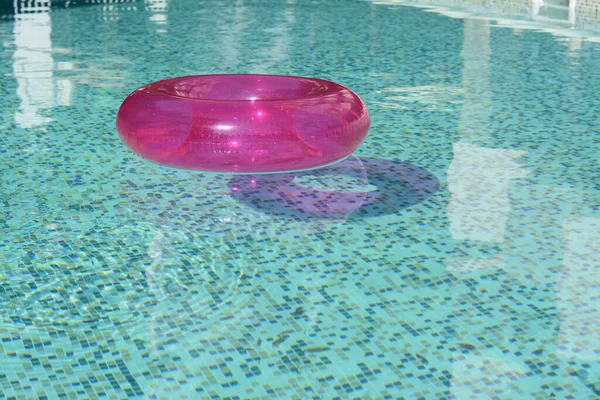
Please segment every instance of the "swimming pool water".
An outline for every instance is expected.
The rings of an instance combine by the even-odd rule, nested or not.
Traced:
[[[417,8],[361,1],[227,1],[151,0],[50,9],[40,2],[35,12],[0,19],[0,399],[242,398],[474,399],[592,399],[600,397],[600,188],[600,45],[594,37],[556,35],[479,18],[453,18]],[[368,105],[372,121],[369,137],[353,156],[340,164],[308,173],[249,177],[176,170],[146,162],[128,151],[118,138],[113,119],[126,94],[148,82],[178,75],[228,72],[290,74],[328,78],[354,89]]]

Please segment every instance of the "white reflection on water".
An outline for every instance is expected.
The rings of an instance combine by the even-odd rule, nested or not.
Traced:
[[[454,157],[448,172],[448,183],[452,198],[447,209],[448,217],[451,223],[451,230],[453,238],[460,240],[470,240],[500,243],[504,241],[504,233],[511,208],[509,196],[509,185],[511,180],[526,177],[528,173],[515,159],[525,154],[525,151],[505,149],[489,149],[465,143],[455,143],[453,147]]]
[[[239,57],[240,47],[239,38],[242,37],[248,25],[247,7],[244,6],[244,0],[237,0],[233,6],[233,14],[230,19],[224,18],[218,18],[217,23],[219,34],[222,55],[224,60],[224,64],[226,68],[230,68],[239,62]]]
[[[493,27],[503,27],[516,29],[535,30],[551,33],[559,38],[566,37],[580,37],[587,41],[598,42],[600,38],[586,29],[598,30],[598,23],[589,23],[586,19],[584,7],[577,7],[577,0],[571,0],[568,7],[557,4],[553,4],[549,1],[534,0],[521,2],[517,1],[486,2],[486,6],[482,7],[481,1],[473,0],[364,0],[380,5],[404,5],[425,8],[429,11],[452,18],[470,20],[494,21]]]
[[[291,30],[295,22],[294,10],[293,5],[287,4],[283,10],[283,17],[276,19],[282,22],[272,27],[264,29],[265,36],[271,38],[270,43],[258,52],[257,59],[261,60],[251,68],[251,72],[259,73],[270,70],[282,63],[287,59],[290,51],[291,35]]]
[[[459,141],[453,144],[453,158],[448,171],[448,187],[451,197],[447,210],[452,237],[457,240],[500,243],[504,241],[507,222],[511,212],[509,193],[511,180],[527,176],[528,171],[520,166],[516,159],[527,152],[518,150],[487,148],[474,143],[486,142],[490,132],[489,128],[491,119],[492,97],[490,85],[490,28],[489,21],[465,20],[463,49],[461,54],[464,59],[462,81],[464,98],[459,120]],[[489,349],[480,354],[460,354],[452,362],[452,394],[457,398],[493,397],[497,393],[517,395],[512,391],[515,380],[524,381],[528,369],[522,361],[502,353],[497,349]],[[481,270],[503,269],[507,260],[502,255],[494,255],[488,258],[474,257],[460,257],[448,261],[449,270],[461,277],[474,276]],[[475,339],[469,337],[470,330],[466,329],[457,336],[467,343]],[[486,376],[495,376],[494,381],[487,381]],[[460,308],[460,303],[455,303],[455,307]]]
[[[66,79],[54,79],[53,72],[55,64],[52,54],[50,3],[46,3],[36,3],[29,8],[21,7],[15,16],[14,34],[16,49],[13,56],[13,71],[18,84],[17,94],[21,101],[21,105],[15,113],[15,121],[20,127],[29,128],[40,126],[51,122],[52,118],[43,114],[43,110],[48,109],[61,105],[71,105],[72,83]]]
[[[488,21],[464,20],[464,41],[462,55],[464,60],[463,75],[463,84],[465,96],[459,122],[460,141],[453,144],[453,159],[448,171],[448,186],[452,197],[447,209],[453,239],[503,243],[506,225],[510,212],[509,185],[511,180],[525,177],[529,172],[520,166],[516,159],[527,152],[510,149],[499,149],[485,148],[471,143],[486,139],[489,134],[491,99],[491,92],[489,80],[490,44],[490,30]]]
[[[168,0],[145,0],[148,9],[151,13],[149,20],[158,25],[157,32],[160,33],[165,33],[168,31],[165,29],[168,22]]]

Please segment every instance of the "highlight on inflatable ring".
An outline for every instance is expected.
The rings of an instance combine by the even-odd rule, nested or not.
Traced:
[[[121,139],[133,152],[155,163],[181,168],[206,171],[242,173],[266,173],[305,170],[332,164],[349,156],[366,138],[370,122],[366,106],[357,94],[342,85],[322,79],[290,76],[247,74],[223,74],[180,77],[151,83],[136,90],[125,99],[118,112],[116,124]]]

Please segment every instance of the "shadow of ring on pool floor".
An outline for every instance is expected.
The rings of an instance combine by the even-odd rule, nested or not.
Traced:
[[[352,155],[345,160],[330,166],[309,171],[268,175],[246,175],[234,176],[228,184],[233,197],[242,203],[265,213],[299,219],[312,218],[342,220],[349,218],[367,218],[393,214],[425,200],[439,189],[439,180],[429,171],[406,162],[369,158],[361,159]]]

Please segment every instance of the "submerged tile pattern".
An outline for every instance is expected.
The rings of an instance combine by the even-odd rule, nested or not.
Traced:
[[[0,155],[0,399],[74,399],[81,398],[218,399],[356,399],[591,399],[600,397],[600,336],[598,308],[600,249],[598,167],[599,48],[596,43],[495,26],[486,21],[453,19],[416,9],[354,1],[311,3],[300,1],[202,2],[151,0],[22,14],[1,22]],[[361,94],[372,112],[372,134],[354,157],[331,168],[295,175],[245,177],[172,170],[140,160],[120,144],[113,125],[117,107],[128,92],[144,83],[168,76],[222,71],[282,73],[325,77],[346,84]]]

